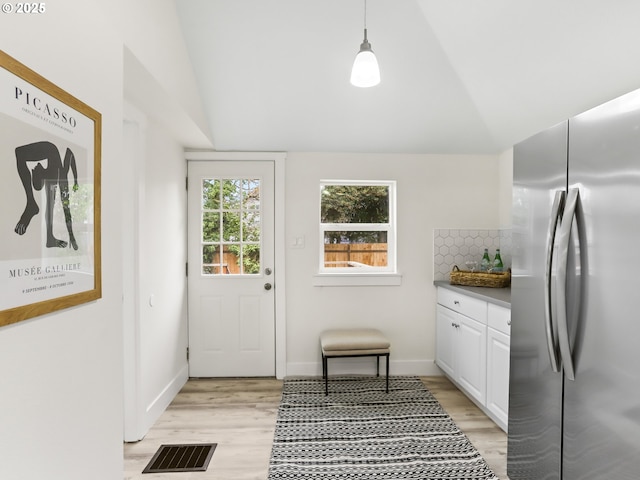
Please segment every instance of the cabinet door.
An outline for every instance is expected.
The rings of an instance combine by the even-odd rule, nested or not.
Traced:
[[[436,364],[448,375],[452,378],[455,378],[455,345],[457,329],[455,328],[456,322],[456,313],[440,305],[437,305],[436,318]]]
[[[484,406],[486,397],[486,349],[487,327],[483,324],[465,316],[456,313],[459,326],[457,334],[457,359],[458,381],[463,388],[478,401]]]
[[[510,340],[509,336],[490,327],[487,334],[488,351],[487,356],[487,407],[497,418],[502,428],[506,430],[508,422],[509,382]]]

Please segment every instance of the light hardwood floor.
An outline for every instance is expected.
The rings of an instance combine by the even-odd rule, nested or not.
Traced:
[[[282,382],[272,378],[260,379],[190,379],[142,441],[135,443],[125,443],[124,480],[266,480],[277,411],[281,396]],[[422,377],[423,381],[483,456],[494,472],[502,480],[506,480],[506,435],[444,377]],[[160,445],[178,443],[218,443],[217,447],[206,472],[147,474],[141,473]]]

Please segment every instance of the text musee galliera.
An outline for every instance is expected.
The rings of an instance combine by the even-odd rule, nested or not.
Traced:
[[[9,269],[9,278],[30,277],[39,275],[80,270],[81,264],[79,263],[70,263],[68,264],[63,264],[47,266],[35,266],[22,268]]]

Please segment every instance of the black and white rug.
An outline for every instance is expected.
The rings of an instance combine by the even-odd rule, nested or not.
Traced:
[[[389,393],[385,394],[384,377],[330,377],[330,394],[324,395],[324,381],[320,378],[285,378],[274,438],[268,480],[392,480],[409,479],[432,480],[498,480],[479,453],[423,384],[418,377],[391,376]]]

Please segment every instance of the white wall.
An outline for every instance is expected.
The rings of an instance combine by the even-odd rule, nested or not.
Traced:
[[[182,38],[174,38],[177,19],[166,14],[174,9],[172,0],[132,3],[124,0],[60,0],[46,4],[47,11],[39,15],[1,15],[0,42],[4,51],[92,107],[102,114],[102,300],[0,328],[0,478],[15,480],[110,480],[122,478],[123,467],[123,274],[132,264],[123,265],[123,232],[123,204],[127,205],[127,190],[121,187],[129,170],[123,154],[123,94],[126,76],[129,93],[144,85],[159,101],[152,113],[146,108],[153,95],[141,96],[142,112],[148,117],[147,148],[143,166],[145,191],[143,199],[144,239],[154,241],[135,261],[140,267],[138,302],[140,316],[141,404],[152,415],[184,372],[185,320],[185,221],[184,162],[181,147],[188,137],[208,146],[197,101],[192,72],[181,68],[187,63],[177,47],[158,53],[158,45],[182,43]],[[126,38],[131,38],[140,70],[123,72]],[[131,32],[139,26],[155,22],[158,27],[145,32],[145,42],[134,41]],[[152,308],[147,302],[152,293],[157,301]],[[186,86],[189,94],[178,91]]]
[[[126,339],[125,346],[125,440],[130,441],[141,439],[188,379],[187,349],[186,253],[186,164],[182,147],[212,148],[207,124],[177,17],[173,0],[137,0],[123,3],[120,8],[104,5],[122,33],[124,45],[124,97],[136,112],[131,119],[139,133],[139,156],[126,168],[138,177],[128,195],[124,195],[125,207],[135,204],[135,214],[125,220],[125,240],[136,231],[132,246],[125,245],[125,254],[132,258],[136,271],[127,280],[135,291],[125,290],[124,314]],[[127,303],[132,294],[136,299]]]
[[[174,140],[169,132],[128,102],[125,114],[125,137],[126,173],[123,177],[123,248],[125,268],[123,280],[124,294],[123,316],[125,333],[125,441],[141,440],[188,379],[187,346],[187,299],[185,270],[186,254],[186,164],[182,147]]]
[[[145,159],[145,188],[144,203],[141,207],[140,270],[140,297],[141,369],[143,373],[141,381],[142,404],[146,413],[144,424],[147,429],[154,423],[189,377],[186,355],[187,340],[187,298],[185,265],[187,260],[186,190],[185,186],[186,166],[183,150],[166,131],[152,121],[147,128],[147,155]]]
[[[286,171],[287,289],[287,375],[318,375],[321,371],[318,337],[322,329],[343,326],[369,326],[381,329],[390,337],[392,344],[392,373],[420,374],[439,373],[433,364],[435,342],[435,289],[433,285],[433,228],[497,228],[499,223],[498,210],[499,188],[498,184],[499,166],[497,156],[471,156],[306,153],[293,152],[288,155]],[[320,179],[397,180],[398,222],[398,270],[403,275],[401,286],[347,287],[313,287],[313,276],[317,271],[319,250],[318,227]],[[351,359],[341,366],[336,360],[336,369],[370,368],[371,359]],[[305,248],[291,247],[295,237],[305,237]]]
[[[186,46],[182,36],[181,28],[174,1],[170,0],[131,0],[123,2],[125,9],[118,22],[123,26],[124,42],[129,50],[139,59],[158,84],[157,88],[171,94],[170,98],[160,102],[159,117],[160,123],[173,121],[169,114],[178,115],[183,125],[187,125],[189,129],[185,130],[179,125],[174,123],[172,128],[191,132],[199,135],[190,138],[190,147],[211,147],[202,132],[208,132],[208,124],[202,105]]]
[[[513,148],[512,148],[499,155],[499,170],[500,186],[499,209],[499,219],[501,228],[512,228],[512,196],[513,174]]]
[[[48,4],[46,13],[39,15],[2,15],[0,33],[0,44],[7,53],[102,113],[102,274],[103,296],[101,300],[19,323],[0,329],[0,376],[2,383],[0,398],[0,479],[57,479],[74,480],[122,478],[122,394],[121,251],[120,198],[116,187],[121,176],[122,111],[122,46],[95,10],[95,1],[67,0]]]

